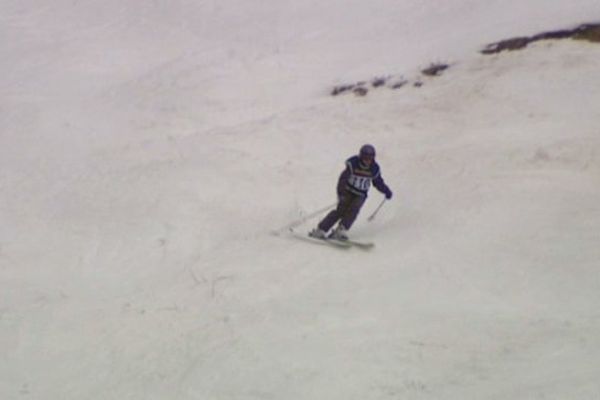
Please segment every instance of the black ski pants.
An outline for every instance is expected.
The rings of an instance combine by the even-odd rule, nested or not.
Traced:
[[[326,232],[330,230],[339,220],[348,231],[357,217],[366,199],[366,196],[362,196],[347,192],[342,196],[340,198],[337,207],[326,215],[324,219],[319,223],[318,228]]]

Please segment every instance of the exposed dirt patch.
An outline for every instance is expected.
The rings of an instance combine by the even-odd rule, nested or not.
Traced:
[[[430,77],[437,76],[441,75],[442,72],[449,68],[449,64],[439,63],[433,63],[428,67],[426,68],[421,71],[423,75],[430,76]]]
[[[375,77],[368,81],[363,81],[335,86],[330,93],[333,97],[344,94],[353,94],[356,96],[363,97],[377,90],[384,88],[395,90],[407,87],[420,88],[433,79],[445,73],[450,67],[450,64],[438,62],[434,62],[427,67],[422,69],[412,79],[406,79],[401,75],[391,75],[380,77]],[[600,23],[591,23],[587,24],[583,24],[573,29],[569,29],[543,32],[529,37],[521,36],[508,39],[487,45],[481,52],[486,55],[499,53],[505,51],[512,51],[524,49],[531,43],[544,40],[560,40],[564,39],[579,40],[600,43]]]
[[[524,48],[531,43],[544,40],[553,40],[568,39],[583,40],[600,43],[600,24],[584,24],[570,30],[561,30],[545,32],[529,37],[517,37],[490,44],[485,47],[481,52],[483,54],[495,54],[504,51],[510,51],[519,50]]]
[[[394,90],[400,89],[412,83],[412,87],[420,88],[425,84],[419,75],[411,81],[406,79],[400,75],[391,75],[382,77],[376,77],[368,81],[364,81],[348,84],[344,84],[333,87],[330,93],[333,97],[343,94],[352,93],[357,96],[366,96],[370,90],[375,90],[383,88]],[[420,71],[421,75],[430,78],[438,77],[451,66],[445,63],[435,62]]]

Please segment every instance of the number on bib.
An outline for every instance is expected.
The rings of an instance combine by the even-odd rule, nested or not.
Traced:
[[[369,189],[371,180],[369,178],[357,176],[356,175],[352,177],[350,182],[351,186],[361,191],[366,191]]]

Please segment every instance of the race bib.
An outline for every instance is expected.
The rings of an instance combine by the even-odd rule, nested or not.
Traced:
[[[349,185],[356,189],[364,192],[368,191],[369,188],[371,183],[371,179],[370,178],[354,175],[350,176]]]

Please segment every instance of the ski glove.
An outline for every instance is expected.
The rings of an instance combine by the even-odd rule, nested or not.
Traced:
[[[387,189],[385,192],[385,196],[387,200],[390,200],[391,199],[393,195],[392,191],[388,188]]]

